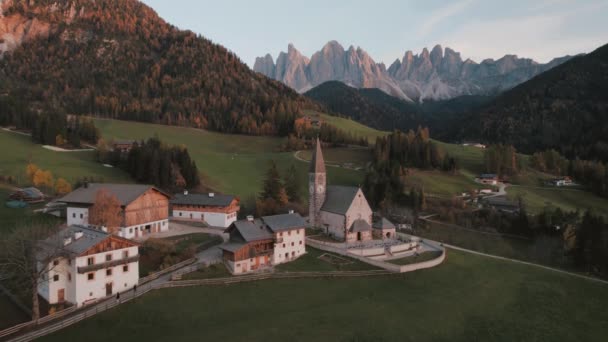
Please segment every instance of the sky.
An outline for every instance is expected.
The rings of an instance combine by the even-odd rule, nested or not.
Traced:
[[[547,62],[555,57],[589,52],[608,42],[608,0],[459,0],[451,1],[429,0],[316,0],[300,1],[278,0],[170,0],[142,0],[168,22],[180,28],[196,32],[234,52],[251,67],[257,57],[270,53],[275,61],[279,51],[286,51],[290,42],[307,57],[319,50],[330,40],[336,40],[346,48],[352,45],[366,50],[375,61],[389,65],[397,58],[401,59],[407,49],[417,54],[425,47],[431,48],[437,44],[459,51],[463,59],[470,58],[478,63],[487,58],[497,59],[509,53],[541,62]]]

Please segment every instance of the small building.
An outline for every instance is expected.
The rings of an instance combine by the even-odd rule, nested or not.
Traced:
[[[39,203],[44,201],[46,197],[40,190],[34,187],[29,187],[27,188],[19,189],[8,196],[10,200],[26,202],[27,203]]]
[[[179,220],[203,222],[211,226],[226,228],[236,220],[239,209],[239,200],[236,196],[211,193],[205,194],[191,194],[186,191],[182,194],[177,194],[170,200],[171,208],[171,215],[173,219]]]
[[[569,186],[573,185],[572,179],[569,177],[564,177],[560,178],[551,179],[548,184],[559,187],[564,186]]]
[[[121,216],[122,222],[118,232],[119,236],[130,239],[137,238],[153,233],[167,231],[169,227],[168,217],[169,213],[169,195],[153,186],[147,185],[132,184],[84,183],[86,184],[56,201],[66,204],[67,225],[83,225],[98,228],[89,224],[89,210],[94,204],[98,192],[103,190],[116,197],[121,205]]]
[[[137,143],[135,140],[114,140],[112,143],[112,149],[115,151],[119,151],[122,153],[127,153],[132,149],[133,145]]]
[[[257,271],[294,260],[305,253],[305,232],[306,222],[299,214],[291,212],[288,214],[265,216],[259,219],[254,219],[251,215],[245,220],[234,221],[226,231],[230,236],[229,242],[219,247],[223,250],[223,260],[230,272],[234,274],[240,274]]]
[[[382,217],[375,216],[374,221],[372,225],[373,231],[373,237],[379,239],[391,239],[396,237],[396,226],[386,218]]]
[[[98,230],[82,226],[70,226],[41,242],[41,252],[47,252],[51,256],[59,255],[45,266],[49,269],[44,273],[46,278],[39,281],[38,292],[49,304],[71,303],[79,307],[133,288],[139,282],[139,259],[138,246],[135,242]]]
[[[497,185],[499,180],[497,175],[495,174],[482,174],[476,178],[476,181],[483,184],[492,185]]]

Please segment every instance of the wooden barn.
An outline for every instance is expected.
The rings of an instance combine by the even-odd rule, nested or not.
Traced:
[[[153,233],[169,230],[169,195],[153,186],[148,185],[92,183],[79,188],[56,201],[65,203],[67,207],[67,225],[83,225],[92,226],[89,222],[89,209],[94,205],[98,192],[104,191],[115,197],[121,203],[121,224],[118,235],[129,239],[138,238]]]
[[[45,201],[45,196],[39,189],[32,187],[20,189],[9,195],[9,200],[22,201],[28,203],[39,203]]]

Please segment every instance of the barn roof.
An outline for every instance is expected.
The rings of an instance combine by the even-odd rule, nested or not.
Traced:
[[[351,205],[359,189],[358,187],[342,186],[329,186],[326,193],[326,197],[322,207],[321,206],[321,211],[330,212],[343,215],[347,212]]]
[[[236,196],[230,195],[215,194],[211,197],[210,194],[176,194],[170,201],[171,204],[192,205],[210,206],[223,207],[229,206]]]
[[[124,206],[128,205],[147,191],[153,189],[168,197],[169,195],[155,187],[150,185],[130,184],[97,183],[96,183],[91,183],[77,189],[57,200],[57,202],[85,204],[94,204],[96,195],[98,191],[104,189],[117,198],[120,203]]]
[[[290,214],[283,214],[279,215],[267,216],[262,217],[263,222],[274,232],[276,232],[294,229],[301,228],[305,228],[306,224],[305,220],[297,213]]]

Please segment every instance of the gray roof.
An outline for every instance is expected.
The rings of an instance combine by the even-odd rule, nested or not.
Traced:
[[[362,219],[358,219],[354,221],[350,228],[350,231],[353,232],[357,232],[370,231],[372,228],[367,221],[366,221]]]
[[[87,187],[83,186],[77,189],[57,200],[57,202],[87,204],[94,204],[96,195],[99,190],[104,189],[116,197],[123,206],[128,205],[144,193],[150,189],[155,189],[169,198],[167,194],[151,185],[129,184],[96,183],[90,183]]]
[[[262,217],[263,222],[274,232],[276,232],[294,229],[301,228],[305,228],[306,224],[305,220],[297,213],[291,214],[285,214],[270,216],[266,216]]]
[[[246,242],[250,242],[259,240],[272,239],[273,235],[266,227],[260,219],[256,219],[252,221],[244,220],[235,221],[233,224],[240,234],[245,240]]]
[[[109,233],[99,230],[88,228],[87,227],[74,225],[75,226],[70,226],[58,232],[54,235],[42,241],[42,248],[47,251],[52,253],[54,251],[63,251],[73,255],[79,255],[88,250],[92,247],[103,241],[111,236]],[[74,236],[76,232],[82,232],[83,236],[78,239]],[[64,245],[65,238],[71,238],[71,243]]]
[[[504,206],[515,207],[519,207],[519,203],[515,201],[513,201],[504,196],[496,196],[492,197],[488,197],[481,200],[484,202],[490,205],[495,206]]]
[[[316,145],[312,155],[309,172],[312,173],[324,173],[326,172],[324,160],[321,148],[321,143],[317,136],[316,143]]]
[[[229,206],[235,197],[236,196],[230,195],[214,194],[213,198],[207,194],[176,194],[170,202],[172,204],[192,205],[209,206],[224,207]]]
[[[372,227],[375,229],[394,229],[396,228],[394,224],[387,219],[383,217],[377,217],[379,218],[375,218],[374,223],[373,221]]]
[[[343,215],[347,212],[351,205],[359,189],[358,187],[344,186],[328,186],[326,193],[326,197],[322,207],[321,206],[321,211],[330,212]]]
[[[219,248],[233,253],[237,251],[246,245],[243,243],[232,242],[228,242],[228,243],[220,245]]]

